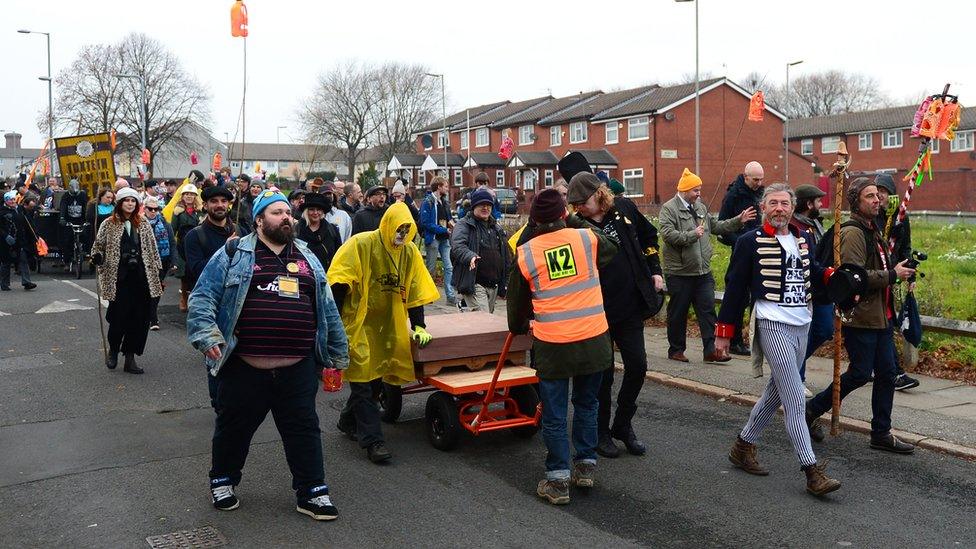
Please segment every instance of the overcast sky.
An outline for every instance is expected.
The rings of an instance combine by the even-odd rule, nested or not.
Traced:
[[[694,72],[695,40],[695,4],[663,0],[525,0],[329,1],[249,0],[247,141],[275,142],[276,126],[285,125],[281,142],[300,142],[296,109],[320,72],[350,58],[370,62],[397,61],[426,64],[432,72],[445,73],[449,111],[505,99],[518,100],[547,95],[561,96],[594,89],[612,90],[649,83],[674,81]],[[962,104],[976,104],[976,65],[972,38],[963,29],[976,18],[976,2],[941,2],[938,15],[919,3],[879,1],[700,0],[700,72],[740,79],[756,70],[771,84],[784,81],[786,62],[803,59],[804,63],[791,69],[791,76],[834,68],[871,75],[898,104],[924,92],[935,93],[950,81]],[[230,37],[229,0],[104,0],[80,2],[1,1],[0,6],[0,48],[4,80],[0,103],[0,129],[24,133],[24,147],[40,147],[43,138],[35,121],[47,103],[46,83],[36,80],[47,72],[44,36],[16,34],[19,28],[50,32],[54,75],[70,64],[83,44],[116,42],[128,32],[143,32],[162,41],[212,93],[211,131],[218,139],[235,135],[242,88],[242,39]]]

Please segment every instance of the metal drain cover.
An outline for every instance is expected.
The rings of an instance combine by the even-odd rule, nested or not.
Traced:
[[[227,546],[227,539],[213,525],[190,530],[186,530],[165,534],[156,535],[147,537],[146,541],[152,549],[201,549]]]

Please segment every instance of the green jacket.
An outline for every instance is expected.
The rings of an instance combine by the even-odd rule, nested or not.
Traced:
[[[533,344],[533,365],[540,379],[563,379],[579,375],[595,373],[604,370],[612,365],[613,355],[609,334],[605,333],[593,338],[577,342],[558,344],[535,340]],[[508,285],[506,301],[509,330],[515,334],[524,334],[528,332],[530,319],[533,313],[530,287],[517,264],[517,250]],[[599,230],[575,215],[571,215],[566,220],[544,225],[532,226],[526,228],[534,236],[561,229],[568,226],[572,228],[591,228],[598,240],[596,261],[598,269],[606,266],[616,255],[618,248],[614,241]]]
[[[868,272],[867,291],[858,302],[850,314],[842,316],[843,325],[847,327],[874,329],[886,329],[889,323],[888,316],[895,317],[894,300],[891,288],[897,281],[894,269],[894,262],[887,250],[887,246],[873,222],[855,214],[851,220],[861,226],[850,225],[840,228],[841,249],[840,249],[841,263],[849,263],[861,266]],[[875,249],[870,252],[866,249],[865,227],[873,237],[872,242]],[[886,270],[882,263],[882,252],[887,266]]]
[[[694,209],[700,219],[704,219],[705,233],[699,238],[695,233],[696,223],[691,213],[684,205],[681,198],[677,195],[662,206],[660,213],[659,233],[662,244],[662,271],[667,276],[697,276],[710,273],[713,250],[709,234],[726,234],[738,232],[743,225],[737,216],[720,222],[715,216],[710,215],[700,199],[695,202]]]

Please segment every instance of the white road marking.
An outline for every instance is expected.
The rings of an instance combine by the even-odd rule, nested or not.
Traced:
[[[0,317],[7,316],[11,316],[10,313],[8,313],[0,311]]]
[[[93,298],[98,299],[98,295],[94,292],[77,284],[72,281],[62,279],[62,283],[63,282],[79,290]],[[107,307],[108,305],[108,300],[101,300],[102,306]]]
[[[35,314],[50,313],[55,313],[73,310],[90,310],[94,307],[72,303],[68,303],[63,301],[55,301],[47,305],[36,311]]]

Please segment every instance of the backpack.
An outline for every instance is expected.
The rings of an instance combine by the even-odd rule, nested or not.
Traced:
[[[836,222],[824,234],[819,243],[815,251],[815,259],[822,267],[830,267],[834,266],[833,241]],[[874,235],[873,231],[854,221],[849,221],[842,223],[841,227],[845,227],[855,225],[861,228],[864,237],[866,253],[872,249],[872,244],[874,240]]]

